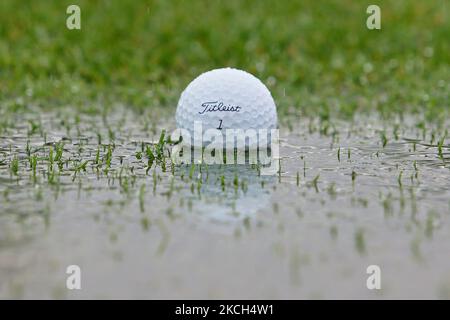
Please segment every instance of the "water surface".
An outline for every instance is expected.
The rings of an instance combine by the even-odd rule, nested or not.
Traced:
[[[259,175],[257,168],[250,166],[231,166],[199,167],[163,165],[155,159],[149,169],[146,147],[153,149],[162,129],[173,130],[174,122],[119,110],[102,116],[72,114],[68,111],[49,113],[31,112],[25,116],[8,115],[8,124],[0,132],[0,298],[394,298],[450,298],[450,159],[449,138],[445,130],[448,125],[434,126],[417,117],[383,120],[374,115],[347,121],[292,118],[281,124],[281,174],[268,177]],[[82,291],[70,291],[65,288],[66,267],[72,264],[80,265],[82,272]],[[382,272],[382,290],[369,291],[366,287],[366,267],[373,264],[380,265]],[[55,160],[58,147],[62,152],[60,159]],[[50,149],[54,162],[50,166]]]

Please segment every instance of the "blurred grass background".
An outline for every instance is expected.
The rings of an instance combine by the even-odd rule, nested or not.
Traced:
[[[442,119],[449,116],[450,68],[450,5],[448,0],[414,1],[407,0],[369,1],[334,0],[278,1],[162,1],[81,0],[77,1],[31,1],[1,0],[0,5],[0,108],[15,110],[36,106],[40,108],[72,107],[82,112],[97,112],[116,104],[123,104],[139,112],[155,108],[174,110],[180,93],[189,82],[203,71],[228,66],[247,70],[261,79],[270,89],[277,103],[280,115],[318,115],[326,120],[329,116],[351,117],[356,113],[377,110],[387,117],[394,113],[413,112],[424,113],[428,120]],[[371,31],[366,28],[367,8],[370,3],[380,5],[382,14],[382,30]],[[70,3],[81,6],[81,30],[67,30],[66,25],[66,8]]]

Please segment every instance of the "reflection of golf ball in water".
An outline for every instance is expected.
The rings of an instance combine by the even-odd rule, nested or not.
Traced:
[[[258,221],[258,213],[270,207],[271,196],[270,193],[271,188],[276,182],[276,176],[260,176],[255,168],[248,165],[225,166],[215,165],[209,165],[207,171],[205,167],[201,172],[197,166],[193,176],[202,183],[194,182],[201,187],[194,192],[189,188],[182,189],[179,194],[184,198],[191,202],[191,210],[195,215],[189,214],[189,219],[195,219],[210,228],[214,226],[216,231],[221,230],[226,233],[233,232],[237,226],[242,226],[243,221],[248,218],[254,221]],[[176,175],[181,175],[188,176],[192,167],[188,165],[177,167]]]
[[[193,136],[194,122],[199,121],[202,125],[202,130],[215,129],[224,131],[228,129],[269,129],[275,129],[277,125],[277,116],[275,103],[267,87],[258,79],[249,73],[241,70],[229,68],[222,68],[203,73],[191,82],[183,92],[179,100],[176,113],[177,128],[187,129]]]

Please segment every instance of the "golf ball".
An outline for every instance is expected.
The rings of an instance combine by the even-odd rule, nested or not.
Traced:
[[[258,78],[247,72],[232,68],[222,68],[203,73],[191,82],[182,93],[177,106],[176,117],[177,128],[185,129],[192,135],[194,128],[194,122],[201,123],[203,131],[210,129],[220,130],[224,132],[228,129],[258,129],[277,129],[277,113],[275,103],[269,90]]]

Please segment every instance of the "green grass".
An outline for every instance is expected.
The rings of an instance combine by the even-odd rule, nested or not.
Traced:
[[[393,113],[414,112],[424,113],[429,121],[444,119],[449,115],[450,29],[450,6],[446,0],[416,1],[403,0],[375,1],[382,9],[382,31],[370,31],[365,27],[366,7],[374,1],[317,1],[191,1],[187,2],[163,1],[28,1],[2,0],[0,7],[0,110],[20,111],[32,106],[43,108],[73,107],[84,113],[103,112],[112,105],[123,104],[139,112],[149,109],[173,113],[179,94],[190,80],[206,70],[226,66],[244,69],[261,78],[271,90],[278,105],[280,116],[295,114],[319,116],[326,121],[332,116],[351,117],[358,112],[378,111],[387,116]],[[70,31],[65,27],[66,7],[74,2],[81,7],[82,29]]]

